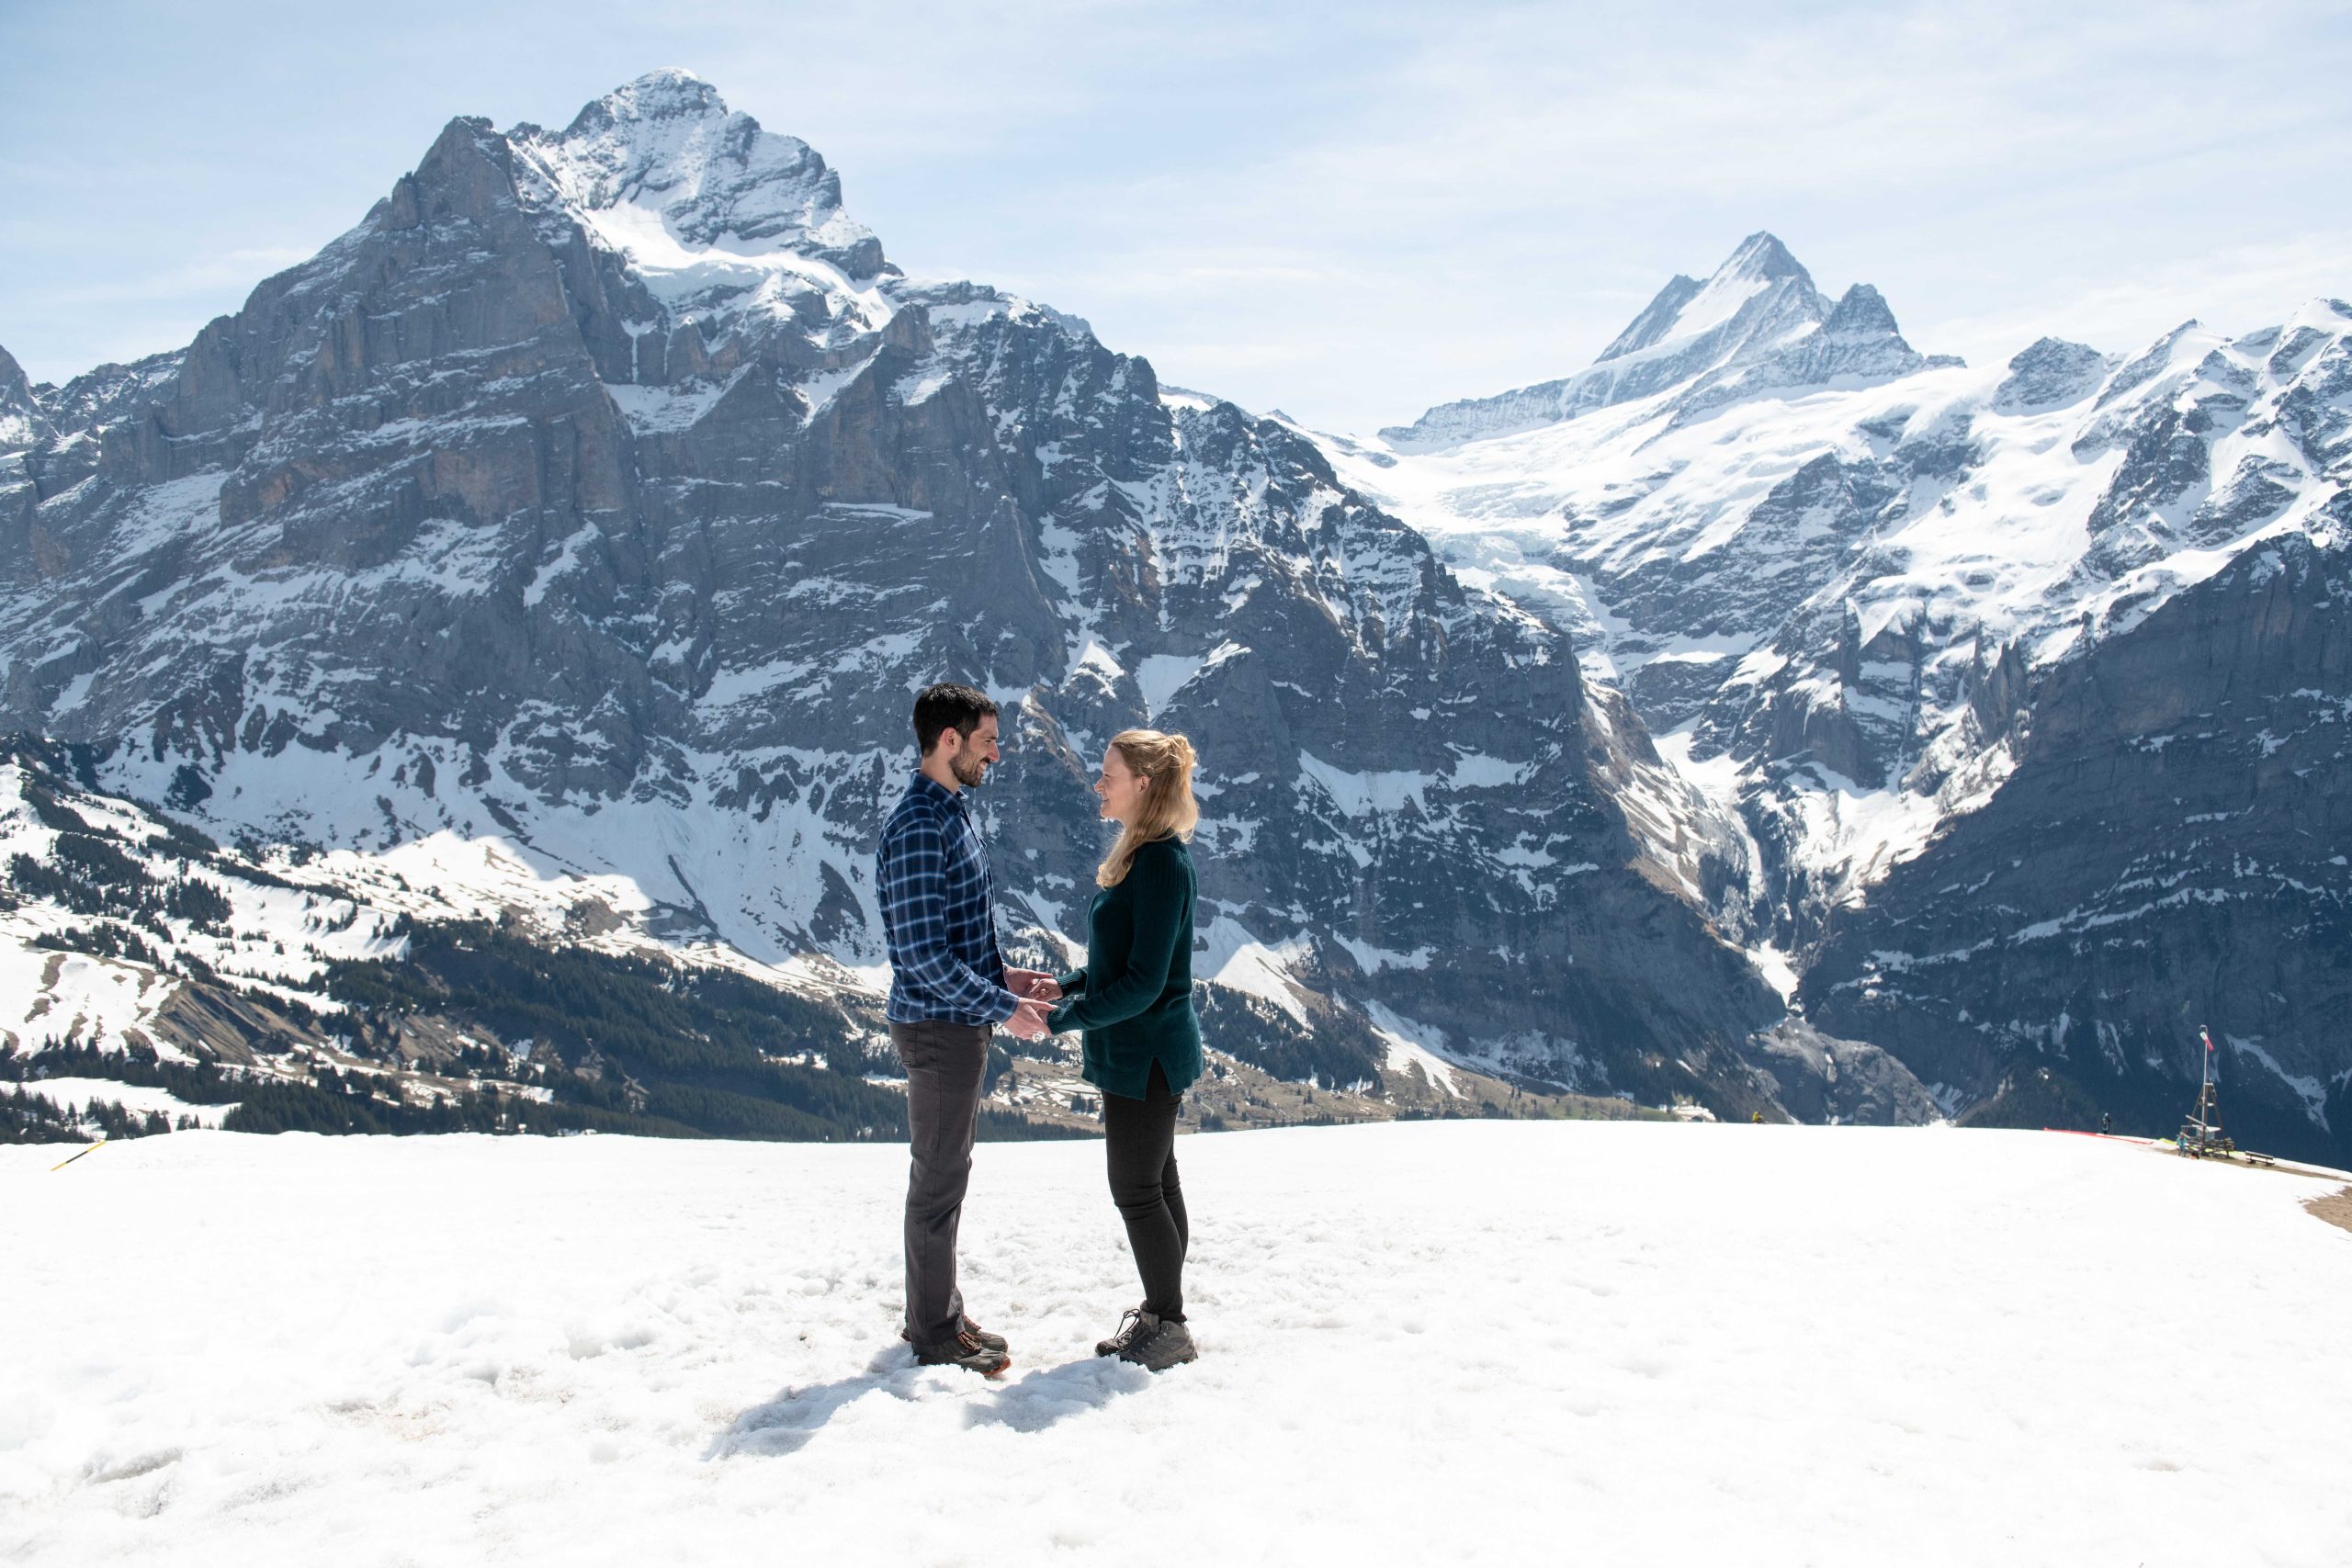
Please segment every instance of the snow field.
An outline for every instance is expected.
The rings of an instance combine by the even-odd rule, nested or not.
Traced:
[[[1155,1379],[1090,1353],[1137,1293],[1093,1144],[982,1146],[965,1225],[966,1287],[975,1315],[1012,1338],[1017,1367],[1002,1383],[914,1366],[897,1342],[902,1148],[572,1139],[251,1137],[196,1132],[109,1146],[58,1173],[52,1147],[0,1148],[0,1319],[12,1326],[0,1382],[0,1560],[37,1563],[320,1562],[1294,1562],[2189,1563],[2339,1565],[2352,1557],[2342,1461],[2352,1433],[2352,1365],[2340,1352],[2352,1240],[2299,1208],[2336,1182],[2193,1164],[2126,1144],[2035,1134],[1613,1123],[1450,1123],[1188,1136],[1180,1148],[1195,1228],[1189,1303],[1204,1359]]]

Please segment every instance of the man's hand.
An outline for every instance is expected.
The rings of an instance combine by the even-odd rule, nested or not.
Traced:
[[[1008,967],[1008,988],[1020,998],[1050,1002],[1060,999],[1062,992],[1051,976],[1046,972]]]
[[[1047,1003],[1041,999],[1025,999],[1019,1004],[1013,1015],[1001,1026],[1017,1039],[1033,1042],[1046,1038],[1051,1033],[1046,1022]]]

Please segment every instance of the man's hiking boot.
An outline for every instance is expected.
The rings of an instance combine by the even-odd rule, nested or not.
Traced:
[[[1098,1356],[1112,1356],[1155,1372],[1195,1359],[1198,1351],[1184,1323],[1166,1319],[1139,1307],[1129,1311],[1112,1337],[1097,1343]]]
[[[1003,1337],[980,1328],[967,1314],[959,1318],[960,1332],[978,1341],[984,1347],[994,1351],[1006,1351],[1009,1348],[1008,1341]],[[902,1341],[912,1342],[911,1331],[902,1325],[899,1336]]]
[[[960,1332],[950,1339],[936,1344],[914,1346],[914,1354],[917,1364],[930,1366],[956,1365],[992,1379],[1001,1375],[1011,1366],[1011,1358],[1005,1349],[988,1346],[971,1332]]]

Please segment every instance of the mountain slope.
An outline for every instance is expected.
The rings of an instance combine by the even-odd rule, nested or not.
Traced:
[[[2222,1124],[2251,1147],[2339,1161],[2352,1147],[2352,1063],[2343,1053],[2342,1021],[2352,1015],[2352,531],[2321,546],[2292,535],[2247,554],[2052,673],[2035,705],[2016,772],[1988,803],[1891,873],[1862,907],[1840,917],[1800,993],[1813,1019],[1890,1047],[1955,1103],[1996,1100],[2024,1074],[2055,1071],[2135,1126],[2167,1127],[2188,1110],[2208,1025],[2221,1055]]]

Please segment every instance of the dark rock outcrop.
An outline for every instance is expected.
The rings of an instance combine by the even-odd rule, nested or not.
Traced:
[[[2342,786],[2352,761],[2352,548],[2292,536],[2255,545],[2223,570],[2049,675],[2016,772],[1984,808],[1958,819],[1918,858],[1895,869],[1860,908],[1840,912],[1799,994],[1821,1027],[1876,1042],[1964,1102],[1995,1098],[2024,1075],[2052,1074],[2135,1132],[2169,1132],[2193,1098],[2207,1026],[2219,1050],[2226,1124],[2251,1145],[2342,1162],[2352,1153],[2352,1075],[2341,1027],[2352,1008],[2352,794]]]

